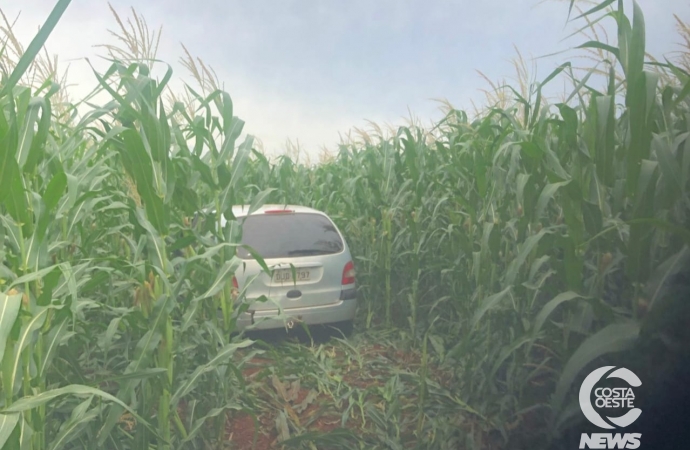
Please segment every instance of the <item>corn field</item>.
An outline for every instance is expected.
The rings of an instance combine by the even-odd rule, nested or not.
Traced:
[[[38,82],[31,78],[42,47],[71,1],[61,0],[27,49],[12,59],[9,36],[0,36],[0,298],[0,449],[129,449],[240,448],[237,423],[243,416],[257,449],[267,432],[276,448],[515,448],[544,446],[558,440],[578,418],[576,386],[594,362],[620,354],[637,355],[641,346],[663,343],[659,355],[675,355],[688,347],[687,322],[690,310],[668,283],[681,275],[690,257],[690,66],[687,55],[661,63],[646,57],[644,16],[637,4],[625,11],[622,1],[605,0],[571,20],[581,25],[606,20],[617,29],[616,45],[591,39],[580,48],[601,55],[597,66],[581,71],[567,61],[542,80],[520,88],[504,87],[504,100],[473,117],[452,107],[432,130],[411,123],[387,134],[381,129],[340,145],[330,159],[310,166],[285,155],[270,161],[244,129],[230,96],[202,74],[199,87],[185,86],[185,97],[170,95],[171,68],[142,54],[111,53],[110,69],[92,74],[107,102],[69,102],[54,72]],[[279,203],[304,204],[329,213],[344,234],[356,259],[359,311],[355,336],[314,345],[262,342],[235,331],[236,320],[249,306],[241,291],[236,301],[231,280],[242,261],[234,254],[241,238],[231,205]],[[543,88],[564,78],[573,88],[559,103],[549,103]],[[317,403],[336,414],[332,427],[317,427]],[[198,211],[214,211],[211,226],[200,226],[191,220]]]

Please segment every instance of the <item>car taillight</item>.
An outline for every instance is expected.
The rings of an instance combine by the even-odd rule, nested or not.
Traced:
[[[288,213],[292,213],[295,211],[291,210],[282,210],[278,209],[280,210],[265,210],[264,213],[267,214],[273,214]]]
[[[234,289],[239,289],[238,282],[237,278],[234,275],[232,279],[232,284]]]
[[[355,270],[354,265],[352,261],[349,261],[345,266],[343,270],[342,279],[342,285],[347,285],[355,283]]]

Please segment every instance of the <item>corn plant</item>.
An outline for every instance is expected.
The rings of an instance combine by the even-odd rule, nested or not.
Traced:
[[[453,109],[431,132],[404,126],[392,137],[380,136],[341,146],[339,157],[311,171],[311,179],[298,175],[302,169],[295,168],[292,176],[311,180],[310,188],[292,189],[294,202],[310,203],[312,193],[330,191],[329,199],[318,204],[335,217],[356,253],[367,255],[358,269],[368,317],[380,314],[383,324],[408,326],[416,338],[436,318],[434,334],[445,340],[447,362],[455,363],[464,391],[478,409],[502,416],[548,408],[563,421],[565,396],[581,370],[598,356],[629,348],[638,340],[640,328],[650,310],[649,289],[680,269],[678,264],[688,242],[688,228],[687,72],[670,62],[652,65],[645,61],[644,15],[636,3],[629,17],[620,2],[605,1],[582,13],[578,20],[602,14],[591,21],[613,20],[618,31],[618,45],[589,40],[578,47],[600,51],[609,57],[581,77],[567,61],[541,81],[519,90],[506,86],[508,101],[471,120],[465,112]],[[574,87],[561,103],[549,104],[542,91],[549,83],[565,76]],[[373,219],[376,235],[363,225],[368,218]],[[281,189],[291,184],[282,172]]]
[[[243,166],[252,149],[252,137],[235,146],[244,123],[234,115],[230,95],[218,90],[199,100],[202,114],[191,118],[176,104],[171,112],[164,107],[161,96],[172,73],[168,68],[160,82],[151,76],[151,62],[122,63],[116,60],[104,74],[93,71],[101,89],[113,99],[71,123],[53,122],[50,97],[59,89],[50,79],[37,89],[17,84],[70,2],[62,0],[10,74],[4,74],[1,89],[0,139],[2,150],[2,280],[4,292],[0,298],[3,401],[0,425],[0,444],[5,448],[64,448],[76,445],[106,448],[177,448],[223,440],[225,411],[237,406],[242,378],[234,367],[234,351],[252,344],[248,339],[230,340],[237,315],[248,308],[233,298],[231,278],[240,261],[233,255],[239,236],[230,209],[241,186]],[[197,213],[214,210],[213,228],[203,229],[191,220]],[[199,385],[207,386],[215,395],[196,399]],[[178,110],[187,122],[180,123],[171,118]],[[219,226],[221,214],[230,220],[225,228]]]
[[[232,275],[241,263],[234,255],[241,229],[230,213],[233,203],[300,203],[326,211],[338,223],[355,255],[363,325],[397,337],[400,348],[421,347],[423,363],[418,372],[399,371],[370,388],[350,387],[334,374],[335,364],[321,353],[293,347],[266,347],[277,363],[270,373],[281,379],[297,377],[344,409],[340,429],[324,435],[313,434],[285,408],[276,418],[284,445],[335,445],[341,448],[402,447],[405,440],[421,448],[482,447],[483,431],[496,430],[508,447],[526,422],[539,424],[537,436],[566,429],[573,420],[572,387],[597,358],[636,348],[663,335],[667,353],[684,344],[669,329],[686,310],[672,297],[668,282],[682,270],[690,252],[690,154],[687,65],[646,60],[644,16],[635,2],[630,15],[621,1],[606,0],[581,13],[574,23],[611,21],[617,30],[617,44],[590,39],[578,47],[601,55],[598,65],[581,72],[567,61],[542,80],[502,87],[499,101],[473,117],[452,107],[432,130],[411,123],[385,135],[380,129],[341,144],[336,156],[314,166],[285,155],[272,162],[257,149],[251,136],[240,143],[244,122],[236,116],[230,95],[201,80],[199,89],[186,84],[187,104],[163,102],[173,71],[160,62],[115,52],[107,70],[93,73],[99,89],[110,100],[79,115],[76,105],[62,105],[58,116],[54,100],[60,88],[51,78],[36,86],[21,80],[69,2],[61,0],[30,46],[0,82],[0,350],[1,359],[0,446],[11,448],[210,448],[223,442],[226,416],[241,409],[257,416],[262,404],[246,392],[240,365],[251,358],[253,341],[233,335],[237,318],[249,305],[232,291]],[[454,373],[451,391],[431,381],[429,368],[436,362]],[[545,96],[546,86],[565,78],[573,90],[555,104]],[[360,436],[341,429],[354,421],[373,432]],[[482,424],[458,431],[460,412]],[[416,398],[412,414],[402,397]],[[355,352],[360,370],[368,364]]]

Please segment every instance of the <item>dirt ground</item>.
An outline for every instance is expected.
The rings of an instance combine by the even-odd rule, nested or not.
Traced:
[[[248,394],[259,411],[255,418],[247,412],[233,412],[227,415],[226,431],[228,448],[242,450],[254,448],[258,450],[281,448],[329,448],[329,442],[340,442],[350,439],[355,443],[371,438],[371,442],[381,439],[381,434],[390,434],[390,439],[404,443],[405,449],[418,443],[416,431],[420,423],[420,393],[423,386],[432,385],[442,390],[450,389],[454,382],[452,374],[429,363],[423,368],[424,355],[417,349],[402,349],[385,340],[378,341],[356,335],[349,339],[328,339],[331,334],[313,343],[303,337],[294,342],[279,334],[252,336],[253,339],[267,339],[270,343],[269,350],[246,361],[241,370],[247,383]],[[463,427],[472,427],[472,418],[465,414]]]

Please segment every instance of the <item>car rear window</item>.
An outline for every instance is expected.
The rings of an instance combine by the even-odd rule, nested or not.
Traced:
[[[345,246],[334,224],[324,215],[309,213],[281,213],[275,214],[269,213],[247,216],[243,224],[242,243],[254,248],[264,259],[334,254],[341,252]],[[238,256],[245,259],[252,257],[244,248],[238,248]]]

